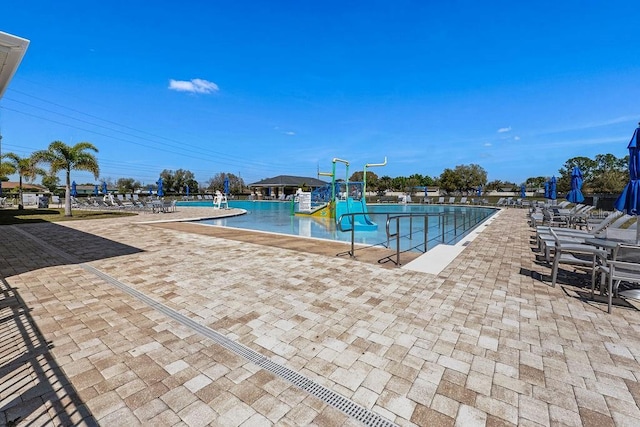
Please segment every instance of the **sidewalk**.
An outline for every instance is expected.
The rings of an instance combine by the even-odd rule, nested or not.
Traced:
[[[581,298],[589,292],[573,283],[549,287],[549,267],[536,263],[524,210],[508,209],[492,222],[439,275],[382,267],[373,263],[278,246],[277,239],[243,241],[140,223],[149,220],[209,215],[206,208],[117,219],[0,226],[0,425],[189,425],[331,425],[527,425],[640,425],[640,363],[640,310],[617,305],[609,316],[604,305]]]

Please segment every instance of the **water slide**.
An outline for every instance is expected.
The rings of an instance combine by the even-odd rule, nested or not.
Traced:
[[[341,215],[348,213],[361,213],[364,215],[354,215],[353,218],[353,227],[355,231],[373,231],[377,230],[377,224],[371,220],[368,214],[367,206],[363,198],[359,200],[348,197],[346,200],[340,200],[336,201],[336,222],[340,219]],[[352,226],[351,222],[353,217],[350,216],[344,216],[341,225],[343,230],[350,230]]]

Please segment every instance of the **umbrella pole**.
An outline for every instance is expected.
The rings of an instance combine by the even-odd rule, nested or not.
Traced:
[[[636,234],[636,245],[639,245],[640,243],[640,216],[637,216]]]

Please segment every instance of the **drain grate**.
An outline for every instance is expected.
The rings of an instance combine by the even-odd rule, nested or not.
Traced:
[[[123,283],[92,266],[88,264],[79,264],[82,269],[95,275],[103,280],[183,325],[204,336],[269,372],[285,380],[367,426],[374,427],[387,427],[396,426],[392,422],[373,412],[353,401],[329,389],[301,374],[271,360],[265,356],[233,340],[154,300],[145,294]],[[15,230],[71,263],[78,263],[75,257],[41,240],[35,236],[12,225]]]

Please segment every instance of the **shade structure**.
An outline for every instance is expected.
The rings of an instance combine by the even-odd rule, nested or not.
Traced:
[[[159,178],[159,180],[157,182],[158,187],[157,192],[158,197],[163,197],[164,195],[163,186],[163,182],[162,178]]]
[[[544,184],[544,197],[545,199],[549,199],[550,197],[550,182],[548,181],[547,180]]]
[[[189,185],[187,185],[186,184],[185,189],[186,196],[189,196],[190,190]]]
[[[557,198],[557,192],[556,188],[557,184],[557,181],[554,175],[551,179],[549,193],[549,198],[552,200],[556,200]]]
[[[483,190],[481,185],[480,184],[477,188],[476,192],[477,196],[482,196],[482,190]]]
[[[583,183],[583,179],[582,174],[579,167],[575,166],[572,171],[571,176],[571,189],[568,193],[566,198],[569,202],[574,203],[581,203],[585,200],[581,190]]]
[[[628,145],[629,155],[629,182],[625,187],[620,195],[614,204],[615,209],[622,211],[626,213],[637,217],[638,223],[636,238],[636,244],[640,243],[640,157],[640,153],[638,145],[638,134],[640,131],[640,123],[634,133]]]
[[[70,196],[71,195],[73,197],[77,197],[77,186],[75,181],[72,181],[71,188]]]
[[[526,196],[526,188],[524,184],[522,184],[520,190],[520,197],[525,198]]]
[[[99,187],[96,183],[94,186],[94,190],[93,192],[94,196],[98,196],[99,192]]]
[[[229,179],[230,178],[226,177],[224,179],[224,186],[223,191],[225,195],[228,195],[229,193]]]
[[[104,180],[102,183],[102,192],[104,195],[108,194],[108,189],[107,184]]]

